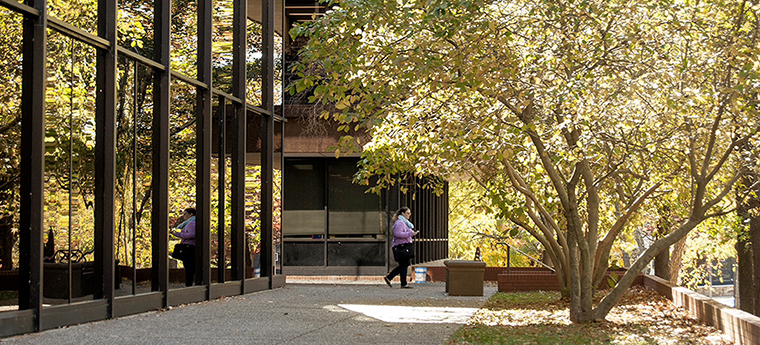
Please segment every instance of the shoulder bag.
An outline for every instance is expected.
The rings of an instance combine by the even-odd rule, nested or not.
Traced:
[[[415,257],[414,251],[414,247],[412,243],[405,243],[393,247],[393,253],[395,261],[400,262],[398,261],[411,259]]]

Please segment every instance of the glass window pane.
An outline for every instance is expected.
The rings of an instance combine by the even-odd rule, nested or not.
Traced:
[[[338,236],[358,236],[374,238],[385,233],[383,200],[380,195],[366,192],[367,187],[353,183],[353,175],[358,171],[357,164],[358,160],[353,158],[345,158],[328,160],[328,187],[329,227],[328,232],[331,238]]]
[[[328,266],[385,266],[385,242],[328,242]]]
[[[324,266],[324,241],[319,241],[317,242],[286,242],[283,247],[284,253],[284,266]]]
[[[249,20],[247,22],[247,32],[246,37],[247,41],[246,64],[246,102],[255,106],[261,106],[262,88],[262,78],[262,27],[260,23]]]
[[[0,37],[0,94],[3,99],[0,103],[0,187],[0,235],[0,311],[18,310],[18,264],[19,260],[18,241],[20,190],[19,179],[20,175],[21,115],[22,53],[22,16],[16,13],[0,7],[0,26],[6,30]]]
[[[55,18],[63,21],[92,34],[97,36],[98,2],[90,0],[60,0],[58,1],[47,1],[47,5],[48,15]]]
[[[285,163],[284,186],[284,207],[282,223],[284,237],[303,237],[319,239],[325,234],[325,173],[324,160],[320,158],[316,159],[304,159],[286,159]]]
[[[44,304],[58,304],[89,299],[93,297],[94,257],[94,186],[95,118],[95,49],[56,33],[50,33],[48,39],[48,79],[46,115],[45,190],[45,226],[48,230],[46,238],[43,288]]]
[[[282,169],[282,163],[283,155],[282,151],[283,137],[283,122],[275,122],[274,127],[274,152],[273,157],[274,161],[273,182],[273,243],[275,274],[282,274],[282,242],[283,238],[282,229],[282,192],[283,188]]]
[[[180,0],[176,1],[172,1],[171,42],[171,69],[191,78],[196,78],[197,72],[197,32],[198,28],[197,23],[197,2],[192,0]]]
[[[152,70],[138,64],[131,60],[120,58],[117,86],[116,155],[115,226],[115,253],[117,265],[118,282],[116,286],[118,295],[145,293],[151,291],[150,272],[152,265],[151,221],[152,161]]]
[[[246,268],[245,278],[253,278],[260,275],[261,263],[260,265],[261,242],[261,194],[262,188],[261,183],[261,145],[260,141],[261,125],[261,115],[249,112],[247,114],[248,129],[247,140],[247,156],[245,192],[246,198],[245,214],[246,218],[245,221],[246,255],[245,260]]]
[[[196,118],[195,113],[196,89],[185,83],[173,80],[171,84],[170,140],[169,189],[169,218],[170,226],[176,230],[178,226],[184,223],[183,214],[186,208],[196,208]],[[175,288],[186,285],[186,279],[193,278],[197,282],[199,276],[189,277],[193,272],[197,273],[197,268],[193,270],[194,259],[179,261],[171,258],[170,265],[170,286]],[[171,235],[169,247],[172,252],[175,245],[182,241],[178,238]]]
[[[282,105],[283,99],[283,84],[279,81],[283,80],[283,52],[282,37],[275,33],[274,40],[274,83],[273,87],[274,103],[276,105]]]
[[[221,91],[232,94],[233,39],[233,0],[218,0],[214,2],[213,17],[212,42],[212,66],[213,70],[212,74],[213,83],[214,87]]]
[[[119,46],[126,48],[148,58],[153,58],[154,20],[154,8],[153,1],[141,0],[123,0],[118,2],[119,9],[118,16],[118,33],[117,37]]]
[[[230,125],[229,121],[234,113],[234,107],[230,102],[220,105],[218,99],[214,107],[214,122],[216,130],[212,142],[214,155],[212,157],[212,186],[211,195],[212,199],[211,220],[211,265],[212,269],[211,282],[218,282],[218,267],[224,267],[226,273],[225,280],[231,279],[231,254],[232,244],[231,240],[232,218],[232,193],[232,161],[229,144],[224,147],[225,154],[221,161],[219,157],[221,135],[224,134],[224,144],[230,143]],[[226,111],[225,126],[225,133],[220,132],[222,105]],[[220,183],[224,198],[219,198]],[[220,229],[222,230],[220,242]],[[222,178],[224,183],[220,182]]]

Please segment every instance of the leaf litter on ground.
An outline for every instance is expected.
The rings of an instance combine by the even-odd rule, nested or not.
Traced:
[[[676,306],[670,300],[650,289],[642,287],[632,287],[606,317],[604,321],[585,324],[573,324],[569,319],[568,302],[560,298],[560,293],[543,291],[512,293],[497,293],[471,318],[469,322],[450,339],[449,344],[642,344],[702,344],[719,345],[732,344],[715,328],[702,324],[690,317],[684,309]],[[599,291],[594,298],[597,303],[607,291]]]

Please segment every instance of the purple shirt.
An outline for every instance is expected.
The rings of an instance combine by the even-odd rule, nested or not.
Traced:
[[[181,239],[180,243],[182,244],[195,245],[195,239],[196,221],[194,220],[189,221],[180,232],[175,231],[173,234],[177,237]]]
[[[406,225],[403,221],[399,219],[394,223],[393,228],[394,237],[393,242],[393,246],[395,246],[406,243],[412,243],[412,238],[414,234],[414,231],[408,227]]]

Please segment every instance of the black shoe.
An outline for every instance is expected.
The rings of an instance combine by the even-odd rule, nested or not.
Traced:
[[[385,282],[388,286],[392,288],[392,286],[391,281],[387,278],[389,277],[385,276],[383,278]]]
[[[400,286],[400,288],[405,289],[411,289],[414,287],[407,285],[402,285],[404,286]]]

